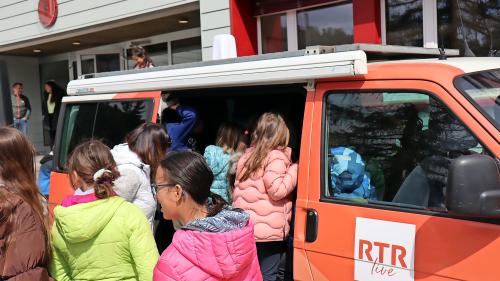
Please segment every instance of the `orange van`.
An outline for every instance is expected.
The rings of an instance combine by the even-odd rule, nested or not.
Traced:
[[[101,138],[110,146],[120,143],[128,132],[143,122],[161,122],[162,96],[174,93],[199,110],[201,125],[196,137],[199,151],[211,141],[219,124],[229,120],[251,128],[252,120],[265,111],[275,111],[285,115],[292,133],[290,145],[299,164],[299,177],[296,195],[293,237],[293,275],[295,280],[500,280],[500,268],[495,267],[500,255],[500,58],[438,58],[439,51],[432,49],[357,44],[332,48],[316,48],[305,51],[150,69],[98,74],[91,78],[72,81],[68,87],[69,97],[64,98],[56,138],[54,171],[51,176],[50,201],[51,209],[72,191],[64,167],[68,155],[80,141],[90,138]],[[354,192],[344,185],[345,176],[360,176],[373,192],[369,196]],[[387,57],[404,57],[427,57],[427,59],[387,60]],[[367,54],[380,61],[367,63]],[[358,170],[350,170],[354,162]],[[457,52],[447,49],[449,55]]]

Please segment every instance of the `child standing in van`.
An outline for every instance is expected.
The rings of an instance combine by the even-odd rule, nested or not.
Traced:
[[[154,180],[154,173],[160,161],[165,155],[168,145],[168,136],[164,128],[157,124],[148,123],[144,123],[127,135],[126,139],[126,143],[116,145],[111,151],[121,176],[115,182],[114,189],[120,196],[129,202],[133,203],[143,210],[151,226],[153,226],[154,219],[157,203],[151,188],[151,181]]]
[[[205,149],[204,156],[214,175],[214,180],[210,188],[211,192],[220,195],[227,202],[231,201],[227,175],[229,167],[229,162],[231,157],[237,150],[239,145],[243,140],[243,131],[235,125],[231,124],[224,124],[220,126],[217,134],[216,145],[210,145]]]
[[[154,270],[154,281],[197,280],[256,281],[262,280],[253,235],[253,226],[249,221],[249,215],[243,211],[232,208],[219,196],[210,192],[210,188],[213,178],[213,174],[202,156],[194,152],[184,151],[169,154],[161,163],[156,174],[157,196],[165,219],[181,221],[182,227],[175,234],[172,244],[163,252]]]
[[[233,206],[247,211],[250,215],[251,221],[255,224],[254,233],[257,244],[257,249],[260,266],[264,280],[276,280],[281,257],[286,250],[285,240],[289,233],[292,210],[292,202],[290,196],[297,183],[297,164],[292,164],[291,157],[291,150],[288,146],[290,134],[285,122],[280,115],[272,113],[265,113],[259,119],[255,130],[252,136],[251,146],[239,160],[237,170],[235,187],[233,195]]]
[[[193,108],[186,106],[181,106],[180,102],[177,96],[171,94],[166,98],[167,107],[164,111],[162,118],[165,124],[166,129],[171,140],[171,145],[168,151],[180,151],[189,150],[188,140],[197,122],[197,112]]]
[[[76,189],[74,194],[63,201],[62,206],[56,207],[54,211],[55,219],[52,231],[52,241],[53,257],[50,268],[51,275],[58,281],[69,280],[133,280],[148,281],[152,280],[152,272],[158,256],[151,229],[144,214],[138,207],[115,194],[113,190],[113,183],[120,175],[108,147],[98,141],[89,141],[76,146],[68,162],[68,168],[71,183]]]

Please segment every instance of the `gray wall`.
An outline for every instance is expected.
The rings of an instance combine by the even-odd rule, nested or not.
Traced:
[[[101,24],[160,10],[166,9],[199,1],[195,0],[149,0],[145,1],[131,0],[58,0],[58,17],[54,25],[50,28],[46,29],[39,23],[38,14],[38,0],[0,0],[0,46],[47,36]]]
[[[9,78],[9,82],[11,85],[15,82],[20,82],[24,84],[24,94],[29,98],[32,109],[31,117],[28,123],[28,136],[39,152],[44,152],[45,148],[43,144],[42,117],[41,104],[41,84],[39,78],[39,63],[38,58],[10,56],[0,56],[0,60],[6,61]]]
[[[220,34],[231,34],[230,21],[230,5],[229,0],[200,0],[200,11],[201,29],[203,60],[211,60],[212,56],[212,48],[214,36]]]

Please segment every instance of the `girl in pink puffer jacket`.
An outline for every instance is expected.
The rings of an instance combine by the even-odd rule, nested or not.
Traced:
[[[239,160],[237,169],[235,187],[233,194],[233,206],[247,211],[250,215],[251,222],[255,225],[254,234],[257,244],[257,253],[264,280],[276,280],[280,260],[286,249],[284,241],[287,237],[289,232],[292,209],[290,194],[295,189],[297,182],[297,164],[291,164],[291,150],[288,146],[290,134],[285,122],[280,115],[272,113],[265,113],[259,118],[257,126],[252,136],[252,145]]]
[[[153,281],[162,281],[186,280],[195,281],[226,280],[237,281],[260,281],[262,278],[257,257],[255,241],[253,237],[253,226],[249,221],[249,215],[241,210],[233,209],[219,196],[210,192],[214,175],[202,156],[194,152],[186,151],[171,153],[161,162],[156,174],[156,184],[157,196],[164,218],[168,220],[178,220],[183,224],[182,228],[176,231],[172,243],[162,254],[154,270]]]

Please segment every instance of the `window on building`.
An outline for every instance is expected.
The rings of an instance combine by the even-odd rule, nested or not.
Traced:
[[[191,38],[173,41],[171,42],[172,54],[172,64],[188,63],[202,61],[201,37],[195,37]]]
[[[97,54],[93,54],[83,55],[80,57],[81,67],[81,75],[90,74],[101,72],[118,71],[121,69],[120,60],[120,52],[115,53]]]
[[[277,14],[275,15],[264,16],[260,17],[261,27],[262,53],[268,53],[279,52],[288,50],[287,43],[288,45],[287,30],[287,14]]]
[[[437,0],[438,26],[438,37],[439,45],[448,48],[453,48],[460,49],[462,55],[466,55],[487,56],[491,50],[500,50],[500,5],[499,1],[470,0]]]
[[[96,72],[95,69],[95,56],[91,55],[85,55],[81,57],[81,74],[83,75],[88,74],[92,74]]]
[[[68,104],[65,111],[61,143],[60,142],[58,165],[63,170],[69,155],[77,145],[86,140],[93,139],[100,139],[111,147],[122,142],[127,134],[141,124],[151,119],[151,115],[153,106],[153,100],[130,100],[126,101],[109,101],[92,103]]]
[[[310,9],[297,11],[297,21],[298,43],[299,49],[304,49],[308,46],[321,45],[336,45],[353,43],[353,7],[352,2],[338,5],[323,6],[321,7]]]
[[[483,149],[477,140],[450,111],[447,107],[438,100],[426,94],[411,92],[374,92],[370,93],[331,93],[327,99],[327,120],[325,146],[325,171],[326,183],[324,192],[325,197],[371,204],[387,204],[402,207],[429,209],[439,211],[445,211],[445,200],[448,168],[452,160],[463,155],[478,153],[483,153]]]
[[[118,71],[120,70],[120,54],[97,54],[96,57],[96,62],[97,72],[101,72]]]
[[[385,0],[386,39],[386,43],[391,45],[412,46],[416,46],[423,47],[423,0]]]

